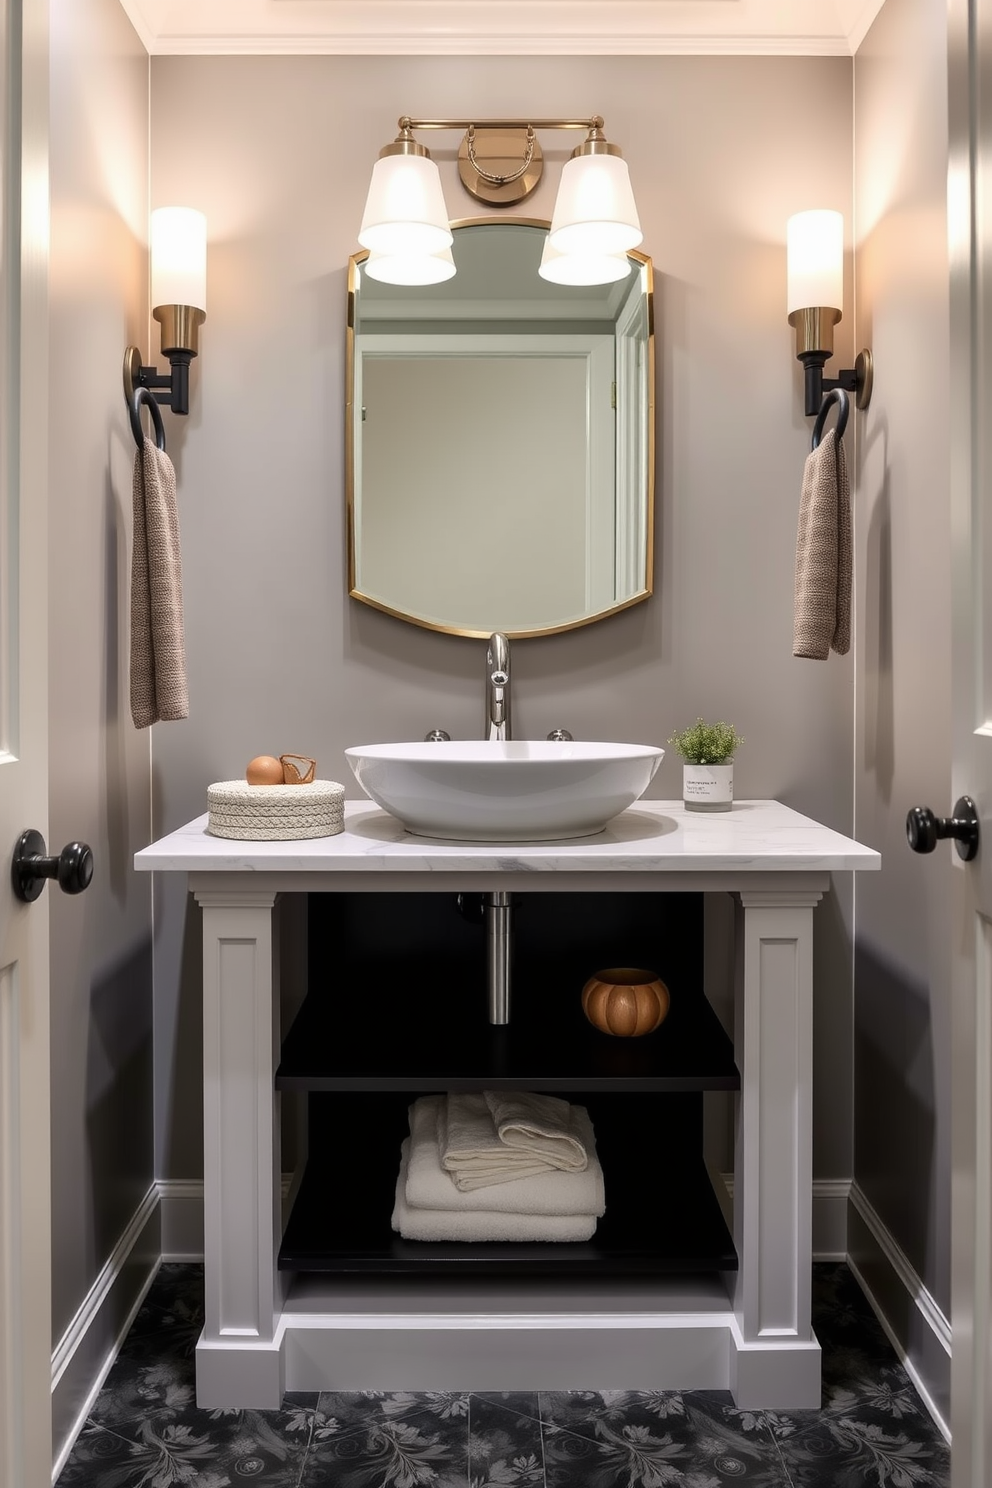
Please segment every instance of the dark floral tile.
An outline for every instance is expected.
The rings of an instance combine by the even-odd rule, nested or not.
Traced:
[[[544,1446],[546,1481],[550,1488],[574,1488],[577,1483],[586,1488],[659,1488],[663,1485],[678,1484],[682,1488],[709,1488],[709,1485],[697,1484],[687,1475],[692,1463],[686,1447],[672,1432],[603,1419],[593,1433],[578,1434],[550,1425],[544,1426]]]
[[[942,1440],[910,1433],[896,1421],[884,1426],[868,1418],[868,1413],[855,1407],[849,1415],[813,1414],[810,1422],[779,1442],[780,1451],[794,1488],[865,1488],[866,1484],[884,1488],[950,1488],[949,1452]]]
[[[59,1479],[59,1488],[164,1488],[168,1485],[194,1483],[197,1488],[227,1488],[231,1484],[256,1483],[269,1488],[297,1488],[311,1433],[311,1412],[194,1411],[162,1412],[113,1428],[89,1424],[78,1439]]]
[[[473,1394],[470,1401],[469,1474],[471,1488],[545,1488],[545,1474],[542,1436],[537,1395],[508,1392],[504,1394]]]
[[[660,1392],[588,1391],[584,1392],[542,1392],[540,1396],[541,1418],[544,1424],[581,1435],[598,1436],[603,1423],[619,1426],[624,1425],[652,1430],[661,1422],[685,1419],[684,1397],[678,1392]]]
[[[170,1265],[160,1268],[121,1348],[119,1359],[132,1360],[164,1357],[193,1361],[196,1344],[204,1324],[202,1276],[202,1267]]]
[[[741,1482],[756,1488],[788,1488],[788,1477],[767,1422],[759,1415],[735,1411],[729,1392],[629,1392],[608,1395],[542,1396],[542,1407],[547,1400],[545,1439],[548,1485],[588,1483],[590,1488],[659,1488],[670,1483],[685,1488],[718,1488],[722,1483]],[[551,1417],[572,1422],[568,1427],[552,1424]]]
[[[109,1374],[102,1390],[91,1408],[89,1420],[95,1424],[109,1427],[165,1411],[173,1413],[188,1411],[195,1407],[195,1378],[192,1363],[185,1361],[177,1361],[164,1354],[156,1361],[153,1353],[146,1359],[118,1358]]]
[[[892,1347],[867,1299],[847,1266],[839,1263],[813,1266],[812,1303],[812,1318],[814,1329],[823,1349],[825,1367],[843,1369],[847,1355],[852,1352],[861,1358],[887,1363],[894,1357]]]
[[[325,1392],[320,1395],[301,1483],[304,1488],[406,1488],[428,1483],[433,1488],[468,1488],[469,1395],[445,1392],[363,1392],[358,1394]]]
[[[537,1421],[541,1420],[540,1395],[536,1392],[505,1391],[507,1392],[476,1392],[471,1395],[473,1417],[480,1403],[490,1404]]]

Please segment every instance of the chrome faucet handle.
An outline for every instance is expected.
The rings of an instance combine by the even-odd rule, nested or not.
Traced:
[[[557,728],[548,733],[547,740],[555,742],[570,742],[574,740],[574,737],[568,730]]]
[[[437,728],[430,731],[425,735],[425,742],[441,742],[450,741],[450,735],[445,730]]]

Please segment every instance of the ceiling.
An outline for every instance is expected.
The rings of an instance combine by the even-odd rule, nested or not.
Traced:
[[[596,55],[651,54],[854,55],[884,0],[120,0],[149,54]]]

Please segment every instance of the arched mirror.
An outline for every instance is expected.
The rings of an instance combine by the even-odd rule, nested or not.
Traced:
[[[654,486],[654,361],[651,259],[632,251],[627,276],[607,285],[577,286],[551,283],[538,275],[548,223],[500,220],[471,222],[454,230],[455,277],[436,285],[409,287],[380,282],[364,273],[364,252],[350,259],[349,288],[347,448],[349,519],[349,587],[352,597],[418,625],[459,635],[527,637],[567,630],[603,618],[651,594]]]

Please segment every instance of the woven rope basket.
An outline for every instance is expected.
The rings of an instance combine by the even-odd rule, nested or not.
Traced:
[[[249,785],[243,780],[214,783],[208,787],[208,833],[219,837],[251,841],[277,841],[324,837],[339,834],[344,828],[344,787],[336,782],[319,780],[308,784],[290,785]]]

